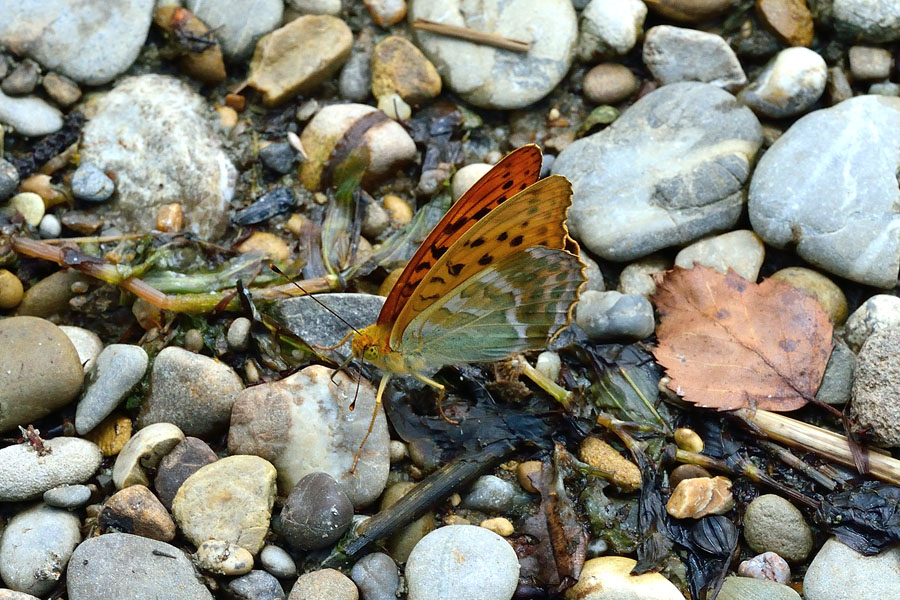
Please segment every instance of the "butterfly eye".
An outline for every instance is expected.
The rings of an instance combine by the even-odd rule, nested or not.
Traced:
[[[378,357],[378,351],[376,346],[372,345],[373,346],[367,346],[364,350],[364,356],[367,360],[371,360]]]

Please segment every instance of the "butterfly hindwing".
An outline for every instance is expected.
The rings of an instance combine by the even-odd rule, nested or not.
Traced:
[[[529,145],[515,150],[502,159],[484,176],[477,182],[454,204],[428,236],[410,260],[388,295],[376,323],[383,326],[393,325],[398,315],[436,260],[445,252],[475,224],[492,210],[520,191],[537,181],[540,173],[541,153],[537,146]]]
[[[548,340],[570,322],[572,308],[584,283],[583,264],[578,257],[564,250],[540,247],[530,247],[509,256],[487,267],[432,304],[408,325],[397,350],[404,355],[419,357],[425,365],[442,365],[466,362],[484,362],[502,359],[513,353],[544,348]]]

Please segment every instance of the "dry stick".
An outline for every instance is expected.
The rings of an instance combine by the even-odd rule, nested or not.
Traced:
[[[413,23],[413,28],[452,37],[454,37],[507,50],[526,53],[530,51],[531,43],[508,38],[495,33],[485,32],[469,28],[437,22],[425,19],[416,19]]]
[[[776,455],[776,457],[787,465],[802,472],[805,475],[831,491],[835,490],[837,486],[837,482],[796,456],[788,450],[772,442],[764,440],[759,440],[760,447],[764,448]]]
[[[774,440],[815,453],[828,459],[846,466],[855,466],[850,444],[845,436],[768,411],[760,410],[739,409],[735,414]],[[881,453],[874,449],[869,449],[868,457],[869,463],[869,474],[879,479],[900,486],[900,461]]]

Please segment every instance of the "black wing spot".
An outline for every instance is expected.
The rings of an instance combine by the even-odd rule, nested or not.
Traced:
[[[518,235],[510,241],[510,246],[514,247],[518,247],[519,246],[523,243],[524,239],[523,235]]]
[[[433,284],[445,285],[447,281],[443,278],[439,276],[434,276],[430,278],[429,282]]]
[[[493,261],[493,257],[489,254],[485,254],[480,257],[478,261],[478,264],[484,266],[488,265]]]
[[[415,273],[416,272],[421,271],[426,271],[430,269],[431,267],[431,263],[426,261],[423,261],[414,268]]]
[[[477,219],[481,219],[491,212],[491,208],[489,207],[484,207],[474,214],[474,218]]]
[[[436,300],[440,298],[440,294],[433,294],[435,295],[421,297],[421,300],[430,302]]]
[[[464,263],[458,263],[454,264],[448,263],[447,268],[450,275],[454,276],[458,276],[464,267]]]
[[[448,224],[445,230],[448,235],[452,235],[464,225],[468,220],[467,218],[461,218]]]
[[[507,190],[512,187],[514,183],[512,180],[508,180],[503,183],[501,187],[503,188],[501,189]]]
[[[503,242],[504,241],[508,238],[508,233],[504,231],[497,237],[497,241]]]
[[[485,241],[483,237],[479,237],[469,243],[469,246],[474,248],[484,244],[486,242]]]
[[[436,260],[443,256],[447,250],[447,246],[432,246],[430,250],[432,257]]]
[[[519,187],[519,191],[522,191],[526,189],[526,188],[530,186],[526,183],[522,183]]]

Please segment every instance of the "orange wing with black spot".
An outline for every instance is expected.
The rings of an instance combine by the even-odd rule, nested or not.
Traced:
[[[541,164],[541,150],[535,145],[529,145],[517,149],[507,155],[465,193],[449,210],[420,246],[401,274],[388,296],[377,319],[377,325],[396,327],[396,319],[427,273],[452,245],[477,222],[508,199],[537,181],[539,177]]]

